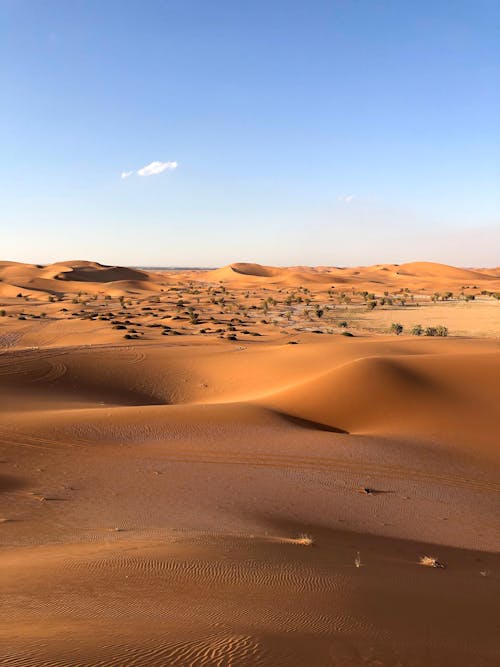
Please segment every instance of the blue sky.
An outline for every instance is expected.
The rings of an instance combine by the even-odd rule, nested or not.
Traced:
[[[308,0],[210,0],[119,0],[0,0],[0,258],[40,262],[81,258],[121,264],[214,266],[244,260],[275,264],[319,264],[344,265],[429,260],[466,265],[499,265],[500,261],[500,5],[496,0],[407,2],[399,0]],[[169,164],[162,172],[139,176],[138,171],[154,162]]]

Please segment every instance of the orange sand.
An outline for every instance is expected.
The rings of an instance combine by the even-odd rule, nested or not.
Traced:
[[[498,521],[500,404],[499,269],[460,269],[427,263],[349,268],[279,268],[240,263],[212,271],[154,272],[73,261],[42,267],[0,261],[0,346],[0,491],[1,587],[0,664],[19,666],[190,665],[492,666],[499,663],[498,608],[500,581],[500,538]],[[416,324],[449,326],[448,337],[408,335]],[[423,567],[419,561],[424,555],[435,557],[445,568]],[[403,322],[402,336],[388,334],[388,323]]]

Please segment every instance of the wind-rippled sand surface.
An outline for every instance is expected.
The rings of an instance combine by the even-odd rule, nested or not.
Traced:
[[[16,666],[249,665],[494,666],[499,660],[500,527],[498,522],[500,366],[498,326],[499,269],[464,270],[422,263],[350,269],[280,269],[238,264],[211,272],[149,272],[84,262],[68,262],[47,267],[0,263],[0,391],[0,579],[0,664]],[[460,323],[460,337],[450,328],[449,337],[389,336],[380,329],[381,318],[435,326],[436,308],[444,326],[447,311]],[[365,291],[374,292],[377,300],[387,291],[394,303],[367,311]],[[432,303],[431,294],[450,290],[454,296]],[[442,568],[421,565],[422,556],[433,557]],[[353,337],[342,336],[344,318]],[[403,286],[407,304],[397,303]]]

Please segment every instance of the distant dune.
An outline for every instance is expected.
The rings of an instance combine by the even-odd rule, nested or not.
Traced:
[[[485,289],[500,290],[500,269],[465,269],[429,262],[417,262],[398,265],[393,264],[346,268],[332,267],[273,267],[252,263],[236,263],[217,269],[205,271],[151,271],[115,266],[109,266],[80,260],[60,262],[44,266],[11,262],[0,262],[0,295],[11,296],[20,289],[31,292],[62,293],[72,293],[84,290],[91,294],[107,292],[112,295],[124,295],[138,292],[159,291],[174,276],[176,280],[186,279],[196,281],[229,283],[235,286],[270,285],[289,287],[312,286],[325,289],[336,285],[346,288],[364,289],[371,291],[382,284],[391,287],[410,287],[429,290],[458,289],[465,285],[483,285]]]
[[[66,261],[43,266],[4,262],[0,263],[0,283],[3,287],[3,294],[11,294],[17,289],[33,292],[62,293],[73,293],[85,290],[92,294],[108,291],[109,294],[116,295],[140,291],[154,291],[158,289],[157,284],[159,280],[158,274],[125,267],[102,265],[96,262],[76,261]]]
[[[405,275],[417,277],[425,277],[438,278],[441,280],[458,280],[463,281],[495,279],[494,270],[491,273],[488,269],[484,270],[474,270],[458,268],[442,264],[427,262],[412,262],[414,263],[401,264],[395,272],[399,275]]]
[[[398,265],[391,264],[349,268],[329,267],[272,267],[251,263],[235,263],[216,270],[204,272],[203,276],[206,280],[225,281],[237,284],[251,284],[257,282],[295,286],[306,285],[310,283],[327,286],[334,283],[359,287],[363,284],[379,284],[383,282],[390,284],[401,283],[401,278],[418,279],[427,285],[433,282],[438,288],[445,284],[454,285],[458,282],[481,282],[498,280],[494,270],[482,269],[473,270],[457,268],[442,264],[426,262],[415,262]]]

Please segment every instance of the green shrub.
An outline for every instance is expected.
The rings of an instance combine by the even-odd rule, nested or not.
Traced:
[[[403,331],[404,329],[403,325],[400,323],[392,323],[390,328],[390,332],[395,334],[399,336]]]
[[[421,336],[424,332],[422,325],[418,324],[411,329],[411,333],[412,335]]]
[[[435,336],[446,337],[448,334],[448,328],[443,325],[439,325],[435,327],[427,327],[425,331],[425,335],[428,336]]]

